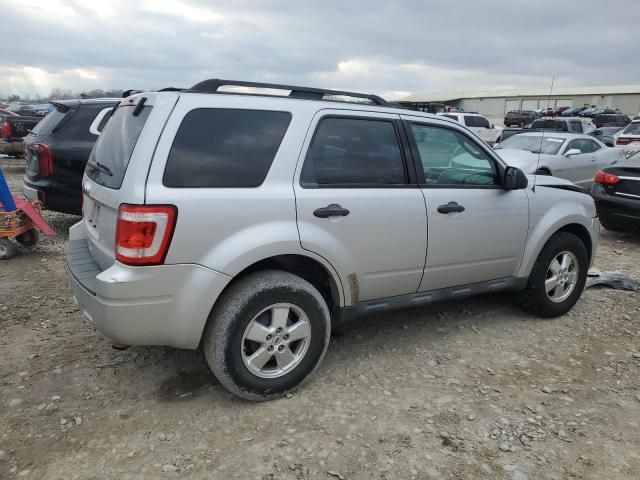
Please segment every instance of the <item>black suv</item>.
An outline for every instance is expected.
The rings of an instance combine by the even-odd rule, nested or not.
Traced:
[[[87,160],[100,132],[110,117],[110,111],[123,99],[107,98],[85,100],[73,100],[52,102],[54,109],[24,139],[24,150],[27,166],[23,181],[23,193],[29,200],[41,200],[47,209],[64,213],[81,214],[82,206],[81,183]]]
[[[505,126],[509,127],[513,126],[517,126],[522,127],[531,123],[538,117],[535,113],[531,111],[513,110],[515,111],[510,111],[505,115],[504,122]]]

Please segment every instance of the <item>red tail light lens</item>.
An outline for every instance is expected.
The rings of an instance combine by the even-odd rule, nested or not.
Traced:
[[[3,138],[10,137],[12,134],[12,128],[11,126],[8,122],[4,121],[0,123],[0,137]]]
[[[54,171],[53,158],[53,153],[51,149],[48,145],[44,144],[38,144],[34,146],[36,146],[38,155],[39,169],[39,173],[41,177],[48,177],[52,175]]]
[[[177,208],[172,205],[136,205],[122,204],[118,211],[115,252],[117,261],[129,265],[158,265],[164,262],[173,234],[177,217]]]
[[[594,178],[594,182],[607,185],[613,185],[617,184],[620,180],[618,176],[610,173],[605,172],[601,170],[596,173]]]
[[[628,145],[633,142],[640,141],[640,138],[619,137],[618,137],[616,141],[616,145]]]

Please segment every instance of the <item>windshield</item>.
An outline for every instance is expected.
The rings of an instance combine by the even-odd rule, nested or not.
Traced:
[[[640,122],[634,122],[630,124],[629,124],[622,133],[625,134],[635,135],[639,135],[640,133]]]
[[[500,148],[505,149],[516,149],[525,150],[534,153],[539,153],[553,155],[557,155],[566,139],[562,138],[535,136],[515,135],[500,143]]]
[[[130,106],[124,106],[116,109],[96,142],[88,161],[86,169],[87,176],[95,182],[109,188],[119,189],[122,183],[128,163],[139,136],[151,111],[151,106],[144,106],[137,117],[133,115],[134,108]]]

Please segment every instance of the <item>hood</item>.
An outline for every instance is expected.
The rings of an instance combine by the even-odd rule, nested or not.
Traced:
[[[508,166],[513,166],[519,168],[528,174],[533,174],[536,170],[540,162],[554,157],[553,155],[539,154],[535,154],[525,150],[513,149],[497,149],[495,151]]]
[[[551,187],[560,186],[575,186],[572,182],[568,180],[548,175],[540,175],[528,174],[527,177],[529,181],[529,185],[531,186],[535,185],[540,186],[547,186]]]

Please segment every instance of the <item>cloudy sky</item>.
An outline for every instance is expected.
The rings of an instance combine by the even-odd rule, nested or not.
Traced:
[[[395,99],[414,91],[441,91],[512,87],[547,87],[555,74],[557,86],[574,86],[640,83],[640,65],[636,55],[640,0],[541,0],[525,1],[503,0],[338,0],[0,0],[0,16],[4,40],[0,55],[0,94],[46,94],[54,87],[82,90],[117,88],[155,89],[170,86],[186,87],[210,77],[276,82],[373,92]]]

